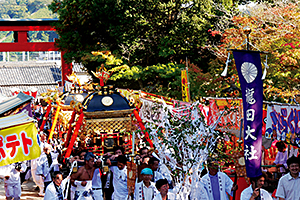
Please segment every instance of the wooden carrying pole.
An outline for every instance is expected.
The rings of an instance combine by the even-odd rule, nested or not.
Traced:
[[[69,126],[66,139],[64,145],[64,146],[66,149],[68,145],[71,137],[71,132],[72,134],[73,127],[72,125],[75,119],[76,113],[76,109],[74,108],[72,113],[71,118],[69,122]]]
[[[51,101],[48,105],[47,110],[45,114],[42,119],[43,120],[41,126],[39,128],[40,131],[43,131],[45,124],[48,118],[49,114],[51,110]]]
[[[57,108],[54,119],[51,129],[48,139],[48,144],[50,140],[51,138],[52,140],[54,130],[56,126],[58,118],[59,113],[61,108],[60,106],[57,106]]]
[[[73,134],[72,135],[68,148],[66,151],[65,158],[69,158],[72,152],[74,144],[78,135],[80,129],[83,121],[84,115],[82,109],[80,111],[80,115],[78,121],[76,123],[75,129]]]

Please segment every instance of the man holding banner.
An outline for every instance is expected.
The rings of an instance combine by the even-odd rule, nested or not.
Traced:
[[[208,199],[212,200],[215,199],[224,200],[228,200],[228,196],[227,193],[231,196],[233,196],[233,191],[237,190],[237,185],[234,185],[233,181],[224,173],[219,171],[219,164],[215,159],[209,158],[207,162],[208,173],[202,177],[201,182],[201,183],[205,189],[208,196]]]

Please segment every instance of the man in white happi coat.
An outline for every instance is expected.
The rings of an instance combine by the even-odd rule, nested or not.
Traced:
[[[111,166],[111,163],[109,159],[108,158],[107,162],[110,167],[111,172],[112,170],[113,176],[113,183],[114,191],[112,196],[112,200],[125,200],[128,198],[127,179],[127,159],[124,155],[120,155],[117,159],[117,166]]]
[[[262,172],[262,175],[259,176],[255,178],[250,178],[251,185],[247,188],[242,191],[240,198],[240,200],[254,200],[258,199],[263,200],[273,200],[273,199],[269,193],[269,192],[263,189],[262,188],[264,184],[265,180],[267,176],[266,176],[265,172]]]
[[[151,180],[153,176],[153,171],[149,168],[144,168],[141,172],[142,177],[142,181],[138,183],[136,183],[135,187],[134,196],[134,200],[153,200],[155,196],[159,193],[156,188],[154,182],[151,182]]]
[[[228,200],[228,195],[225,193],[227,193],[231,196],[233,196],[233,191],[237,189],[237,185],[233,186],[233,181],[224,173],[223,172],[219,172],[219,165],[218,161],[208,160],[208,166],[207,164],[208,169],[208,173],[202,177],[201,182],[203,185],[207,193],[209,199],[212,200]]]
[[[107,172],[102,175],[104,175],[102,179],[103,181],[103,194],[105,199],[107,200],[111,200],[114,189],[113,186],[113,175],[111,171],[109,169]],[[108,152],[103,155],[104,158],[108,157],[111,162],[115,162],[116,164],[117,157],[121,155],[124,155],[124,148],[120,146],[116,146],[115,148],[114,146],[114,153],[113,155]]]
[[[85,164],[84,166],[79,168],[77,173],[73,174],[71,177],[71,184],[76,187],[75,195],[74,200],[97,200],[94,196],[93,185],[92,185],[94,173],[96,168],[95,169],[94,162],[95,157],[91,152],[87,152],[85,155],[84,160],[85,160]]]
[[[27,168],[25,163],[14,163],[16,164],[7,165],[0,169],[5,171],[5,173],[4,186],[6,198],[8,200],[12,200],[12,199],[16,200],[20,200],[21,195],[21,191],[20,172],[26,171],[26,167]]]
[[[33,180],[38,187],[39,187],[39,191],[38,195],[40,196],[44,196],[44,181],[42,176],[41,175],[37,175],[36,172],[38,164],[40,157],[32,160],[31,161],[31,172]],[[42,153],[44,150],[44,148],[47,143],[46,138],[47,137],[45,133],[41,131],[38,137],[40,142],[39,143],[41,151]]]
[[[66,184],[69,178],[69,177],[63,180],[63,177],[61,172],[60,171],[57,171],[53,172],[53,177],[52,175],[53,180],[48,186],[45,192],[45,195],[44,200],[63,200],[68,199],[64,196],[64,192]]]
[[[59,171],[59,166],[57,158],[58,157],[58,153],[51,152],[51,145],[47,144],[45,144],[44,151],[41,155],[41,157],[40,157],[37,165],[36,174],[42,176],[44,181],[44,191],[48,185],[52,182],[51,173],[51,172],[55,171]]]

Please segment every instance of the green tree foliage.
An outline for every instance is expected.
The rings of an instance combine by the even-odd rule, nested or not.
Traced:
[[[134,66],[130,66],[124,63],[122,59],[116,57],[106,50],[105,52],[93,52],[94,55],[88,54],[83,57],[83,64],[86,66],[100,66],[107,69],[111,74],[111,76],[107,83],[116,87],[125,88],[135,89],[139,90],[140,89],[147,92],[158,94],[165,96],[176,98],[176,99],[181,98],[181,81],[180,77],[181,73],[181,69],[185,69],[185,65],[181,64],[176,64],[172,63],[151,65],[152,66],[143,67],[139,65]],[[96,79],[95,82],[99,82]]]
[[[119,63],[105,67],[108,69],[115,68],[113,76],[110,81],[117,87],[138,89],[176,98],[181,98],[181,88],[180,69],[186,68],[184,62],[187,56],[190,63],[194,63],[196,71],[191,71],[191,90],[195,92],[191,98],[195,98],[206,92],[213,91],[205,83],[210,78],[208,64],[212,56],[210,52],[204,48],[207,39],[210,35],[208,31],[214,23],[218,22],[218,15],[224,14],[215,9],[215,4],[225,4],[228,8],[234,3],[230,0],[217,0],[213,1],[201,0],[194,1],[182,0],[169,1],[147,0],[139,0],[135,1],[129,0],[110,0],[106,1],[100,0],[81,0],[77,1],[67,0],[60,1],[54,0],[50,6],[51,10],[59,15],[60,20],[55,26],[60,37],[57,41],[58,46],[61,50],[66,52],[65,59],[69,62],[75,61],[83,63],[90,73],[105,62],[91,55],[91,51],[102,50],[110,50],[118,59],[122,59],[127,68],[121,67]]]
[[[186,69],[186,63],[181,63],[175,64],[173,63],[159,64],[143,67],[139,65],[133,66],[129,66],[128,64],[124,63],[122,59],[116,57],[109,52],[105,51],[101,52],[99,51],[87,54],[83,57],[82,62],[85,66],[94,67],[100,66],[107,69],[111,73],[111,77],[108,81],[107,84],[116,86],[114,87],[135,89],[177,99],[182,99],[181,86],[181,70]],[[201,97],[215,95],[217,89],[222,80],[213,81],[214,71],[204,73],[200,68],[193,64],[188,63],[189,69],[189,76],[191,95],[191,99],[195,100]],[[99,82],[95,78],[95,82]]]
[[[60,1],[54,0],[50,7],[54,13],[58,13],[60,21],[55,25],[60,36],[58,41],[58,45],[62,50],[66,51],[66,59],[70,62],[74,60],[80,62],[84,54],[96,50],[109,50],[122,56],[127,62],[131,66],[135,65],[148,66],[159,63],[178,62],[188,56],[191,61],[200,63],[199,55],[206,40],[208,27],[210,27],[209,16],[214,10],[211,2],[206,0],[189,1],[187,0],[164,1],[152,0],[136,0],[138,1],[126,0],[122,1],[116,0],[82,0],[78,1],[66,0]]]
[[[244,31],[244,27],[248,27],[252,30],[249,37],[251,42],[256,48],[251,45],[251,50],[259,50],[267,52],[268,72],[264,81],[264,100],[288,103],[293,103],[293,99],[299,94],[300,82],[299,66],[300,58],[300,48],[299,44],[300,40],[299,25],[299,21],[300,17],[299,12],[299,3],[292,0],[282,1],[274,0],[273,3],[265,2],[258,3],[253,7],[248,7],[246,12],[242,12],[230,19],[232,26],[220,31],[211,31],[223,36],[221,40],[222,44],[217,46],[211,46],[219,55],[217,60],[225,63],[228,51],[228,49],[241,48],[246,49],[245,45],[241,46],[246,37]],[[237,74],[234,62],[231,62],[229,66],[229,74],[231,77]],[[238,78],[233,78],[232,83],[239,87]],[[216,69],[218,75],[214,78],[216,79],[220,78],[219,74],[224,70],[219,68],[219,70]],[[266,54],[262,56],[262,62],[266,62]]]

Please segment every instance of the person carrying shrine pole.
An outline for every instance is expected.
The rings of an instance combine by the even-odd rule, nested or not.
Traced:
[[[138,183],[136,183],[135,187],[134,196],[134,200],[153,200],[155,196],[159,193],[156,188],[154,182],[151,182],[151,180],[153,176],[153,171],[149,168],[144,168],[141,172],[142,177],[142,181]]]
[[[36,174],[42,176],[44,181],[44,189],[45,191],[47,187],[52,181],[51,176],[51,172],[55,171],[59,171],[59,165],[57,160],[58,154],[51,151],[52,148],[50,144],[46,144],[44,148],[44,151],[39,160],[37,165]]]
[[[37,175],[36,173],[40,157],[39,158],[33,159],[31,161],[31,172],[33,180],[37,186],[39,190],[38,196],[44,196],[44,181],[41,175]],[[39,137],[39,145],[42,153],[44,150],[44,148],[47,143],[47,134],[42,131],[41,131],[38,137]]]
[[[75,196],[74,200],[101,200],[102,198],[102,190],[100,182],[100,176],[99,179],[99,184],[95,185],[95,182],[100,174],[99,168],[97,169],[94,164],[95,158],[95,157],[92,152],[87,152],[84,158],[85,162],[84,166],[79,168],[78,172],[72,175],[71,178],[71,184],[76,187]]]

